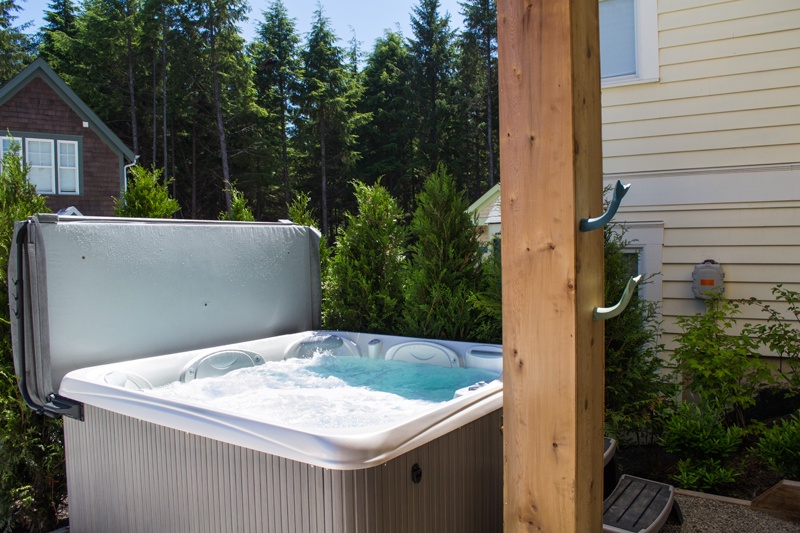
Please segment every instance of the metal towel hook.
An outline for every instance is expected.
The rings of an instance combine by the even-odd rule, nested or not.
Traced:
[[[630,184],[624,185],[619,179],[615,186],[612,199],[605,213],[601,216],[597,218],[585,219],[581,219],[579,228],[581,232],[586,232],[601,228],[607,225],[615,215],[618,209],[622,199],[628,191]]]
[[[625,310],[642,279],[642,275],[639,275],[629,280],[618,303],[612,307],[604,308],[599,307],[594,309],[593,316],[595,320],[605,320],[613,318],[620,314]]]

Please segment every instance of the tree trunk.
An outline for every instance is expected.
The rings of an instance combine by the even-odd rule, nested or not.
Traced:
[[[323,238],[328,238],[328,218],[327,195],[326,170],[325,117],[322,111],[320,121],[320,140],[321,172],[321,191],[322,213],[322,228]]]
[[[491,38],[487,36],[486,43],[487,77],[487,136],[489,187],[491,188],[494,184],[494,164],[493,143],[492,98],[492,69],[491,46]]]
[[[226,210],[230,215],[232,211],[231,185],[229,172],[227,150],[225,133],[221,102],[220,87],[218,72],[218,60],[216,48],[216,34],[213,19],[212,19],[210,31],[211,39],[211,52],[213,80],[213,92],[218,134],[221,153],[223,180]]]
[[[127,47],[128,77],[129,75],[128,85],[130,97],[131,119],[131,131],[132,137],[133,151],[134,155],[139,153],[138,134],[136,107],[135,92],[134,73],[133,46],[131,33],[132,29],[129,27],[127,30]],[[128,6],[128,17],[132,17],[130,10],[130,6]]]
[[[164,182],[168,183],[168,150],[167,127],[167,28],[166,13],[164,13],[162,24],[162,119],[163,141],[163,156]]]
[[[192,159],[191,168],[192,166],[191,175],[191,219],[197,219],[197,196],[196,192],[197,186],[197,151],[196,128],[196,121],[193,121],[192,126]]]
[[[291,201],[290,194],[287,147],[286,118],[286,98],[284,94],[284,81],[281,75],[279,75],[279,93],[281,97],[281,132],[282,154],[282,161],[286,209],[288,218],[288,209]]]

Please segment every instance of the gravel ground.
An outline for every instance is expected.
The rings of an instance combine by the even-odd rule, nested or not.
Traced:
[[[668,524],[662,529],[662,533],[781,533],[791,533],[800,532],[800,524],[785,521],[743,505],[717,501],[709,499],[694,497],[678,493],[676,497],[684,516],[683,526]]]

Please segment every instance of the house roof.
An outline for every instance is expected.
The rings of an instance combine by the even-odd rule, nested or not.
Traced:
[[[102,121],[52,69],[41,57],[37,59],[0,89],[0,107],[8,101],[36,77],[41,78],[83,120],[88,123],[90,128],[110,147],[130,161],[134,161],[134,154]]]
[[[500,183],[497,183],[467,208],[467,211],[471,213],[480,212],[491,203],[494,203],[500,191]]]

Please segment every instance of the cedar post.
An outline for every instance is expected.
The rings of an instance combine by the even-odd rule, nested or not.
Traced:
[[[601,531],[603,490],[604,336],[602,322],[593,320],[593,308],[603,305],[603,231],[579,232],[579,219],[602,215],[602,162],[599,71],[598,0],[498,0],[498,45],[499,55],[504,358],[504,531],[538,531],[554,533]]]

